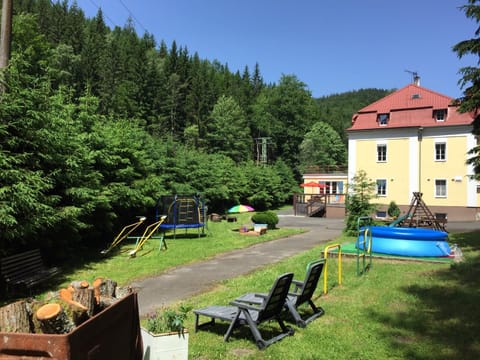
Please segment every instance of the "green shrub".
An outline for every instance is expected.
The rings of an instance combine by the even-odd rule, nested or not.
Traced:
[[[276,213],[272,211],[266,211],[264,212],[260,212],[253,215],[251,219],[255,224],[266,224],[268,225],[268,229],[275,229],[279,221],[279,219]]]
[[[388,215],[393,218],[397,218],[400,214],[401,213],[400,209],[396,203],[394,202],[396,201],[391,201],[387,210]]]

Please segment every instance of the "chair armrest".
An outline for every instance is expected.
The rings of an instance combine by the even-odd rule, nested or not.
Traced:
[[[259,311],[262,309],[258,305],[256,306],[252,304],[237,301],[233,301],[229,303],[231,304],[230,305],[238,307],[239,309],[248,310],[252,310]]]
[[[268,295],[264,293],[247,293],[235,299],[234,301],[242,302],[243,303],[258,304],[262,304],[264,300],[268,297]]]
[[[302,288],[304,286],[304,282],[303,281],[293,280],[292,279],[292,284],[295,285],[294,292],[296,292]]]

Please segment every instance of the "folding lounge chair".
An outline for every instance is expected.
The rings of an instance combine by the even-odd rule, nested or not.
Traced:
[[[324,309],[315,305],[312,300],[312,298],[316,289],[326,260],[322,259],[308,263],[307,272],[304,281],[293,280],[291,284],[295,285],[293,292],[289,293],[285,303],[285,308],[287,308],[294,319],[296,325],[303,328],[310,322],[324,314]],[[259,304],[266,295],[259,293],[249,293],[235,300],[238,301],[253,304]],[[313,314],[304,319],[297,310],[299,306],[306,303],[310,304]]]
[[[224,337],[224,341],[228,341],[233,329],[241,325],[248,325],[259,349],[263,349],[275,342],[283,338],[294,334],[294,330],[286,326],[280,316],[282,312],[291,283],[293,279],[293,273],[287,273],[278,277],[264,300],[261,304],[250,304],[236,301],[232,301],[229,306],[209,306],[201,309],[193,310],[196,316],[195,327],[195,333],[200,328],[207,325],[215,325],[215,319],[219,319],[231,323]],[[268,340],[264,340],[257,326],[269,320],[276,320],[280,326],[282,333]],[[209,322],[199,324],[199,317],[200,315],[212,318]]]

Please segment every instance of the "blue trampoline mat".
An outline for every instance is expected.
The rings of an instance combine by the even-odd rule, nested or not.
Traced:
[[[162,229],[175,229],[194,228],[198,228],[203,227],[206,225],[203,223],[198,223],[194,224],[161,224],[160,227]]]

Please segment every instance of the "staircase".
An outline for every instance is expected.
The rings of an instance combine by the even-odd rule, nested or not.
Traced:
[[[325,204],[326,198],[325,196],[314,196],[309,200],[307,204],[306,209],[307,216],[312,217],[323,217],[325,216],[326,206]]]

